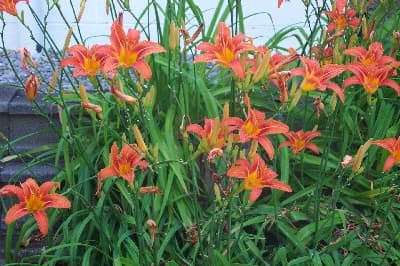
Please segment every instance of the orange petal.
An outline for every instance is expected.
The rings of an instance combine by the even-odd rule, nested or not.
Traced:
[[[22,217],[27,214],[28,214],[28,212],[25,207],[25,204],[23,203],[18,203],[20,204],[16,204],[9,209],[6,215],[5,219],[5,223],[8,224],[9,224]]]
[[[62,195],[56,194],[49,194],[43,199],[46,203],[45,208],[71,208],[71,203],[68,198]]]
[[[43,211],[38,211],[33,213],[34,217],[36,220],[38,224],[39,229],[41,233],[43,236],[47,235],[48,231],[48,218],[45,212]]]

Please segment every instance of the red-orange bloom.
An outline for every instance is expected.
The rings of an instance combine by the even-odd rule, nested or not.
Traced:
[[[186,131],[188,132],[192,132],[197,135],[200,139],[200,143],[198,149],[199,151],[208,153],[215,148],[221,148],[225,145],[226,141],[224,135],[224,131],[222,127],[220,127],[220,123],[219,118],[210,119],[204,118],[204,128],[198,124],[191,124],[187,126]]]
[[[111,148],[109,165],[98,172],[98,189],[97,193],[100,194],[101,185],[104,179],[110,177],[115,176],[119,176],[127,181],[132,184],[134,180],[134,169],[139,166],[143,172],[148,166],[148,162],[144,160],[140,154],[139,155],[140,149],[135,145],[124,144],[119,154],[118,153],[118,147],[116,143],[114,143]]]
[[[220,22],[218,26],[217,32],[214,38],[214,43],[204,42],[200,44],[197,48],[198,49],[205,52],[205,53],[199,55],[194,61],[195,63],[200,62],[215,62],[219,63],[222,67],[226,68],[230,68],[239,78],[244,79],[245,77],[245,71],[244,66],[241,62],[239,56],[241,53],[254,50],[256,48],[250,43],[244,41],[249,38],[244,34],[238,34],[232,38],[230,29],[224,22]]]
[[[353,56],[357,58],[358,62],[365,66],[378,65],[382,65],[393,64],[396,62],[394,58],[389,56],[383,56],[384,49],[383,48],[382,44],[379,42],[373,42],[375,43],[371,43],[368,50],[361,46],[356,47],[344,50],[344,54],[347,55]]]
[[[385,149],[390,152],[390,154],[386,160],[383,169],[384,173],[385,172],[391,169],[395,164],[399,164],[400,162],[400,135],[397,139],[397,140],[394,138],[390,138],[382,140],[377,140],[372,142],[372,144],[379,146]]]
[[[337,84],[330,81],[329,80],[335,77],[340,74],[345,70],[345,66],[341,65],[333,64],[328,64],[321,67],[318,61],[312,60],[306,57],[301,57],[301,60],[305,68],[296,68],[291,70],[292,77],[297,76],[303,76],[304,78],[300,86],[301,90],[305,92],[315,90],[324,91],[328,88],[332,89],[339,97],[342,102],[344,102],[344,94],[341,88]]]
[[[317,131],[309,131],[303,132],[305,131],[301,130],[295,132],[293,131],[288,132],[283,134],[288,138],[288,141],[282,142],[279,147],[291,147],[293,153],[295,154],[305,149],[309,149],[313,151],[314,153],[319,154],[319,148],[314,144],[309,142],[314,138],[322,135]]]
[[[71,54],[71,56],[63,59],[60,63],[61,67],[71,66],[75,68],[73,75],[74,77],[83,76],[95,76],[98,72],[102,70],[105,60],[107,56],[104,45],[94,45],[89,49],[81,44],[75,44],[66,51]]]
[[[121,12],[117,20],[114,21],[111,27],[111,37],[110,35],[111,46],[107,46],[107,51],[110,56],[105,63],[105,68],[107,72],[114,72],[117,67],[129,68],[132,67],[145,79],[150,79],[152,75],[150,67],[144,59],[145,56],[156,53],[161,53],[166,51],[162,46],[154,42],[148,41],[140,41],[140,31],[133,29],[129,29],[126,34],[123,28],[123,17]]]
[[[42,235],[46,235],[48,231],[48,218],[45,212],[46,208],[70,208],[71,204],[67,197],[57,194],[51,192],[52,190],[57,184],[56,182],[50,181],[44,183],[39,187],[35,180],[29,177],[25,182],[21,183],[20,187],[13,185],[6,185],[0,189],[0,196],[17,196],[20,202],[12,206],[8,211],[5,218],[5,223],[9,224],[26,215],[27,214],[31,213],[37,221],[39,229]]]
[[[343,83],[343,88],[353,85],[357,84],[362,85],[366,93],[371,94],[375,93],[379,87],[384,86],[392,87],[397,93],[400,97],[400,87],[398,83],[390,79],[393,73],[394,69],[390,66],[377,66],[379,65],[365,66],[360,64],[354,63],[356,64],[350,64],[346,67],[355,75],[346,79]]]
[[[15,16],[17,15],[16,4],[19,2],[24,1],[28,4],[29,4],[29,0],[0,0],[0,10],[1,12],[5,12]]]
[[[324,13],[330,17],[331,21],[328,26],[327,31],[329,33],[335,30],[339,31],[346,29],[348,25],[349,26],[354,29],[356,29],[359,24],[360,20],[359,18],[355,17],[356,13],[354,9],[346,7],[347,1],[348,0],[336,0],[336,3],[333,4],[333,8],[332,11],[325,11]]]
[[[280,190],[288,192],[293,192],[290,186],[276,179],[277,175],[275,172],[268,168],[266,164],[258,154],[255,154],[252,162],[251,163],[244,159],[240,158],[235,162],[227,172],[227,176],[239,178],[244,179],[244,188],[247,190],[252,190],[249,198],[249,202],[254,202],[261,194],[263,188],[271,188]]]
[[[267,135],[284,133],[289,131],[289,129],[287,125],[281,122],[271,119],[265,120],[265,113],[259,111],[251,108],[249,99],[247,95],[245,95],[245,102],[248,109],[247,118],[244,122],[241,118],[235,117],[230,117],[225,119],[222,123],[225,126],[229,126],[228,132],[238,129],[239,131],[239,142],[244,143],[253,140],[257,141],[263,147],[267,154],[270,159],[272,159],[274,154],[274,148],[271,142],[268,138]]]

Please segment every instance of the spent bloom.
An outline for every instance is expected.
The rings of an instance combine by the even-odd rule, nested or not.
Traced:
[[[288,139],[288,141],[282,142],[279,147],[289,147],[291,148],[293,153],[295,154],[300,152],[306,149],[310,149],[312,151],[317,154],[319,154],[319,148],[314,144],[309,142],[313,139],[319,136],[321,136],[321,133],[317,131],[308,131],[304,132],[303,130],[300,130],[295,132],[293,131],[288,131],[290,132],[283,133]]]
[[[372,144],[379,146],[385,149],[390,152],[390,153],[384,164],[383,171],[385,172],[390,170],[395,164],[399,164],[400,162],[400,135],[397,139],[395,138],[389,138],[382,140],[377,140],[372,142]]]
[[[16,4],[19,2],[24,1],[28,4],[29,4],[29,0],[0,0],[0,12],[5,12],[11,15],[16,16],[17,14]]]
[[[341,65],[333,64],[329,64],[321,66],[318,61],[310,59],[306,57],[300,57],[301,60],[305,68],[296,68],[291,70],[291,76],[303,76],[304,78],[300,86],[300,88],[303,92],[307,92],[315,90],[324,91],[328,88],[332,89],[339,97],[342,102],[344,102],[344,94],[341,88],[335,83],[329,80],[333,78],[340,74],[345,70],[345,66]]]
[[[148,41],[140,41],[140,31],[133,29],[129,29],[126,34],[123,27],[123,17],[121,12],[117,20],[114,21],[111,27],[111,32],[110,39],[111,45],[107,45],[105,51],[110,55],[105,62],[105,71],[113,73],[117,67],[129,68],[133,67],[144,79],[150,79],[152,75],[151,68],[145,60],[144,57],[156,53],[161,53],[166,51],[162,46],[154,42]]]
[[[251,108],[250,104],[250,100],[246,94],[245,96],[245,101],[248,110],[247,115],[247,119],[243,120],[237,117],[229,117],[223,120],[222,124],[229,127],[228,131],[239,130],[239,142],[243,143],[247,142],[251,140],[255,141],[263,147],[267,154],[270,159],[272,159],[274,154],[274,148],[271,142],[266,135],[285,133],[283,132],[288,132],[289,129],[287,125],[281,122],[271,119],[265,120],[265,113]]]
[[[65,58],[60,62],[60,66],[63,67],[70,66],[75,67],[73,74],[74,77],[83,76],[94,76],[101,71],[104,65],[104,62],[107,57],[106,53],[104,51],[104,45],[95,45],[90,48],[88,48],[80,44],[77,44],[70,47],[67,51],[71,56]]]
[[[38,65],[32,58],[31,54],[27,48],[20,48],[19,50],[20,54],[20,58],[22,67],[24,70],[29,71],[29,66],[36,68],[38,67]]]
[[[333,5],[332,11],[325,11],[324,13],[329,17],[331,21],[328,26],[327,30],[328,34],[335,30],[339,31],[345,29],[349,26],[354,29],[356,29],[360,22],[359,18],[355,17],[356,13],[354,9],[346,7],[347,3],[347,0],[336,0],[336,1]]]
[[[214,43],[203,42],[196,48],[204,52],[197,57],[194,61],[195,63],[202,62],[217,62],[221,67],[232,69],[235,75],[242,79],[246,78],[245,77],[245,68],[240,59],[239,55],[245,52],[254,50],[255,48],[251,43],[244,41],[249,38],[244,34],[239,34],[233,37],[231,36],[231,32],[228,26],[224,22],[220,22],[218,26],[217,32],[214,38]]]
[[[67,197],[51,192],[57,185],[57,183],[52,181],[45,182],[40,187],[35,180],[31,178],[29,178],[19,186],[11,185],[6,185],[0,189],[0,196],[16,196],[20,202],[12,206],[8,211],[5,218],[5,223],[9,224],[24,216],[29,213],[33,215],[38,224],[39,229],[42,235],[46,235],[48,231],[48,218],[45,211],[48,208],[70,208],[71,204]]]
[[[148,166],[148,162],[143,159],[140,153],[140,149],[135,145],[123,144],[121,151],[118,154],[118,147],[116,143],[113,143],[110,153],[109,158],[110,161],[108,166],[99,171],[98,176],[98,187],[97,194],[99,194],[101,189],[102,182],[108,177],[117,176],[121,177],[127,181],[132,184],[134,180],[134,171],[136,167],[140,167],[143,172]]]
[[[271,188],[289,192],[293,191],[290,186],[276,179],[278,175],[266,165],[262,158],[257,154],[255,154],[252,162],[247,161],[246,159],[240,158],[233,164],[227,172],[227,177],[233,177],[237,178],[244,179],[243,187],[247,190],[251,190],[249,201],[254,202],[261,194],[263,188]]]

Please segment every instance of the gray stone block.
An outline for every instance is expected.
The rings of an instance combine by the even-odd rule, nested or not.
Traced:
[[[35,115],[10,115],[10,140],[13,141],[11,153],[25,152],[46,144],[57,143],[59,139],[59,137],[54,130],[50,127],[49,123],[46,118]],[[54,118],[50,118],[57,127],[58,121]]]
[[[10,134],[9,115],[8,116],[9,110],[9,104],[15,96],[17,90],[15,88],[11,87],[8,85],[0,84],[0,131],[5,137],[9,139],[10,138]],[[0,139],[0,156],[3,152],[3,156],[4,155],[8,154],[8,149],[6,149],[4,145],[6,145],[5,141],[1,138]]]
[[[1,186],[7,183],[15,183],[24,182],[27,178],[32,177],[36,180],[39,184],[49,180],[53,179],[57,171],[54,166],[54,163],[50,161],[46,162],[42,162],[35,164],[30,163],[29,161],[25,161],[25,163],[18,161],[11,161],[6,163],[0,163],[0,184]]]

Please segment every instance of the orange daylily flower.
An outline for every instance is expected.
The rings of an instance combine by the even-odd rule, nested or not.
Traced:
[[[214,38],[214,43],[204,42],[200,44],[196,49],[206,52],[202,54],[195,58],[194,63],[203,62],[217,62],[221,66],[225,68],[230,68],[234,73],[237,76],[241,79],[245,79],[245,69],[239,57],[241,53],[254,50],[256,48],[250,43],[244,41],[249,38],[244,34],[239,34],[233,37],[231,36],[231,32],[228,26],[224,22],[220,22],[218,26],[217,32]]]
[[[377,140],[372,142],[372,144],[379,146],[385,149],[390,152],[390,154],[386,160],[384,164],[383,171],[385,172],[390,170],[395,164],[399,164],[400,162],[400,135],[397,139],[395,138],[389,138],[382,140]]]
[[[333,8],[332,11],[325,11],[324,13],[330,17],[331,21],[328,26],[327,30],[328,34],[335,30],[339,31],[346,29],[348,25],[349,26],[354,29],[356,29],[360,22],[359,18],[355,17],[356,13],[354,9],[346,7],[347,3],[347,0],[335,0],[337,1],[333,4]]]
[[[83,76],[95,76],[98,72],[102,70],[105,61],[108,56],[105,51],[105,45],[95,45],[90,48],[84,46],[79,44],[77,44],[70,47],[67,51],[71,56],[65,58],[60,62],[60,66],[63,67],[70,66],[75,67],[73,74],[74,77]]]
[[[109,177],[116,176],[122,177],[124,179],[129,183],[132,184],[134,180],[134,169],[139,166],[143,172],[148,166],[148,162],[143,159],[139,152],[141,152],[139,147],[135,144],[131,145],[127,144],[123,144],[122,149],[118,155],[118,147],[116,143],[113,143],[110,153],[110,162],[108,166],[99,171],[98,176],[98,187],[97,194],[99,194],[101,189],[102,183],[104,179]]]
[[[132,67],[145,79],[150,79],[152,75],[150,67],[144,59],[145,56],[156,53],[167,52],[162,46],[154,42],[148,41],[140,41],[140,31],[133,29],[129,29],[126,34],[123,27],[123,16],[121,12],[117,20],[114,21],[111,27],[111,34],[110,38],[111,44],[106,47],[107,52],[110,56],[105,63],[105,71],[113,73],[117,67],[129,68]]]
[[[347,88],[349,86],[358,84],[363,86],[366,93],[371,94],[375,93],[379,87],[383,86],[387,86],[393,88],[397,93],[400,97],[400,85],[396,82],[390,79],[394,72],[394,69],[390,66],[377,66],[379,65],[365,66],[360,64],[354,63],[355,64],[350,64],[346,67],[355,75],[346,79],[343,83],[343,88]]]
[[[71,204],[67,197],[51,192],[53,188],[57,186],[57,182],[50,181],[43,183],[40,187],[34,179],[29,178],[19,186],[11,185],[6,185],[0,189],[0,196],[16,196],[20,202],[12,206],[8,211],[5,218],[5,223],[9,224],[30,213],[33,215],[38,224],[39,230],[44,237],[48,231],[48,218],[45,211],[48,208],[70,208]]]
[[[225,119],[222,123],[224,126],[228,126],[228,132],[238,129],[239,131],[239,142],[243,143],[247,142],[251,140],[255,141],[263,147],[267,154],[270,159],[272,159],[274,154],[274,148],[271,142],[268,138],[267,135],[284,133],[289,131],[289,129],[287,125],[281,122],[271,119],[265,120],[265,113],[259,111],[251,108],[249,99],[246,94],[244,99],[248,109],[247,118],[244,122],[241,118],[235,117],[230,117]]]
[[[244,179],[244,189],[251,190],[249,202],[254,202],[261,194],[263,188],[271,188],[280,190],[288,192],[293,192],[290,186],[276,179],[277,175],[273,170],[269,169],[261,157],[257,154],[255,154],[252,163],[240,157],[231,167],[227,172],[227,177],[234,177]]]
[[[278,146],[281,147],[289,147],[291,148],[293,153],[295,154],[300,152],[305,149],[309,149],[313,151],[314,153],[319,154],[319,148],[314,144],[309,142],[314,138],[322,135],[321,134],[321,133],[317,131],[308,131],[304,132],[303,130],[300,130],[295,132],[294,131],[290,131],[286,133],[282,133],[288,138],[288,141],[283,142]]]
[[[191,124],[186,127],[186,132],[192,132],[197,135],[200,139],[200,143],[198,149],[201,152],[205,152],[207,153],[216,148],[221,149],[226,143],[225,135],[224,130],[220,123],[219,118],[210,119],[204,118],[204,127],[198,124]]]
[[[19,2],[24,1],[28,4],[29,4],[29,0],[0,0],[0,11],[3,12],[9,13],[11,15],[16,16],[17,14],[16,4]]]
[[[318,61],[312,60],[306,57],[300,57],[301,60],[305,68],[296,68],[291,70],[292,77],[297,76],[303,76],[304,78],[300,86],[300,89],[305,92],[315,90],[324,91],[328,88],[332,89],[339,97],[343,103],[345,97],[343,92],[341,88],[337,84],[330,81],[329,80],[335,77],[340,74],[345,70],[345,66],[341,65],[333,64],[328,64],[321,67]]]
[[[20,57],[22,68],[27,71],[31,71],[29,70],[29,66],[32,66],[37,69],[38,65],[32,58],[31,54],[27,48],[21,48],[19,49],[18,49],[20,53]]]
[[[351,48],[344,51],[344,54],[356,57],[357,61],[363,65],[365,66],[378,65],[383,65],[394,64],[397,62],[396,61],[393,57],[389,56],[383,56],[384,49],[383,48],[382,44],[379,42],[375,42],[370,44],[368,50],[361,46]]]

